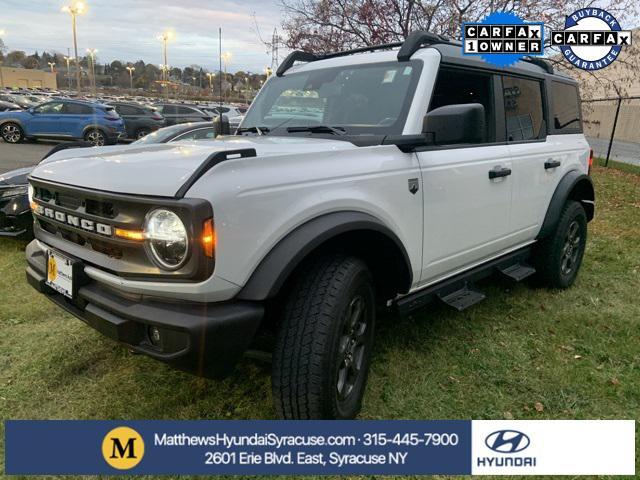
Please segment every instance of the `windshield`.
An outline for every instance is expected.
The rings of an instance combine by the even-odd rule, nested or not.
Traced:
[[[361,65],[353,65],[302,72],[269,79],[252,105],[242,123],[242,131],[257,128],[270,134],[281,135],[299,133],[304,130],[293,127],[314,127],[318,126],[337,127],[348,135],[385,135],[402,133],[406,117],[420,73],[422,62],[416,60],[409,62],[390,62]],[[327,133],[324,129],[309,132],[307,128],[306,133]]]

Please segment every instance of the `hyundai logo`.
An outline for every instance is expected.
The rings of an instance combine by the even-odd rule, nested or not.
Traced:
[[[528,436],[521,432],[513,430],[501,430],[492,433],[485,438],[485,443],[488,448],[499,453],[516,453],[525,450],[530,444],[530,440]]]

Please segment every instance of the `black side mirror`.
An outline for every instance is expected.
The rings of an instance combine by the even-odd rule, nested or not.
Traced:
[[[230,135],[230,127],[228,117],[225,115],[217,115],[214,119],[213,124],[214,122],[214,129],[216,136],[221,135]]]
[[[471,103],[467,104],[459,104],[449,105],[437,108],[431,111],[425,116],[423,126],[423,132],[428,135],[433,135],[433,140],[436,145],[473,143],[480,143],[484,142],[486,137],[485,118],[485,111],[484,106],[478,103]]]

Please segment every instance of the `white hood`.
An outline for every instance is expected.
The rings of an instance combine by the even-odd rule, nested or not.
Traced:
[[[214,153],[221,151],[254,148],[258,157],[264,157],[350,149],[357,148],[351,143],[344,141],[295,137],[245,136],[229,136],[210,141],[182,142],[164,144],[117,146],[103,147],[60,151],[36,167],[32,173],[31,178],[109,192],[139,194],[157,196],[173,196],[204,160]]]

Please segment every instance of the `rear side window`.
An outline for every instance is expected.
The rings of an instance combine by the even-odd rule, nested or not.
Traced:
[[[503,87],[507,137],[507,141],[523,141],[539,139],[544,137],[544,123],[541,82],[534,80],[505,76],[503,80]]]
[[[119,105],[115,107],[119,114],[124,115],[142,115],[144,114],[141,109],[139,109],[135,107],[127,105]]]
[[[166,115],[176,114],[177,113],[177,109],[175,106],[171,105],[166,105],[161,107],[162,108],[161,112]]]
[[[196,115],[198,112],[194,109],[189,107],[179,106],[177,108],[177,113],[183,115]]]
[[[69,103],[64,106],[64,113],[68,114],[83,115],[88,115],[93,113],[93,109],[86,105]]]
[[[573,133],[582,133],[582,128],[580,114],[578,90],[577,86],[555,81],[551,81],[552,91],[552,102],[551,106],[552,110],[552,118],[554,133],[564,134]]]

